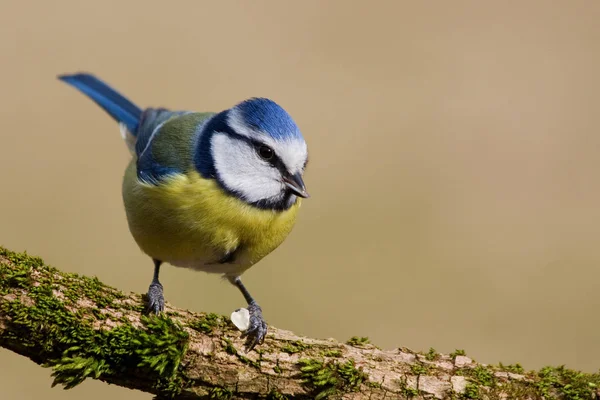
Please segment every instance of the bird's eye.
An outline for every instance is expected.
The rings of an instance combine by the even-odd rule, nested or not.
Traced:
[[[265,145],[261,145],[258,150],[258,152],[261,158],[268,161],[272,159],[274,155],[274,151],[269,147]]]

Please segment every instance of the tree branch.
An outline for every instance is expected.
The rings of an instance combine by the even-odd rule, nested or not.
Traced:
[[[0,248],[0,345],[53,370],[54,383],[70,388],[89,378],[155,394],[159,398],[208,399],[406,399],[411,398],[470,399],[587,399],[600,398],[597,389],[600,379],[599,374],[586,374],[560,367],[525,373],[520,366],[487,366],[473,361],[460,352],[449,355],[437,354],[433,349],[424,355],[404,348],[383,352],[363,338],[354,338],[346,344],[331,340],[321,340],[296,336],[291,332],[271,327],[265,343],[250,353],[245,353],[239,331],[223,316],[190,312],[167,305],[166,313],[160,317],[143,315],[144,303],[141,295],[123,293],[102,283],[97,279],[63,272],[44,264],[41,259]]]

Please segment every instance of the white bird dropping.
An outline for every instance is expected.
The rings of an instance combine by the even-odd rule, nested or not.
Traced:
[[[234,311],[231,315],[231,320],[234,325],[241,331],[246,331],[249,326],[249,318],[250,318],[248,309],[244,308],[241,308]]]

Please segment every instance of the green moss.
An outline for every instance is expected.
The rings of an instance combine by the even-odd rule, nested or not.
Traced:
[[[210,389],[208,394],[210,399],[227,400],[232,398],[234,393],[230,390],[226,388],[220,387],[214,387]]]
[[[216,329],[226,326],[226,317],[213,313],[209,313],[204,315],[203,315],[189,324],[191,328],[203,333],[208,334],[212,333]]]
[[[365,345],[370,343],[370,341],[368,337],[360,337],[354,336],[350,338],[346,343],[353,346],[358,346]]]
[[[22,269],[15,270],[6,270],[3,276],[3,280],[6,286],[16,288],[26,288],[31,286],[32,280],[30,273],[26,270]]]
[[[249,365],[255,368],[260,370],[261,368],[261,366],[260,361],[255,361],[250,359],[245,356],[241,355],[238,352],[238,359],[245,364]]]
[[[233,345],[232,341],[228,338],[227,339],[226,337],[222,339],[222,344],[226,353],[233,355],[237,355],[238,353],[234,346]]]
[[[315,359],[301,359],[298,363],[303,381],[307,386],[314,388],[315,400],[319,400],[328,398],[331,395],[338,393],[339,381],[335,369],[330,367],[323,362]]]
[[[0,341],[15,351],[29,356],[38,363],[48,359],[45,366],[51,368],[55,383],[71,388],[88,378],[105,379],[116,377],[118,381],[142,379],[153,387],[153,392],[163,398],[174,397],[191,383],[181,372],[182,360],[186,353],[189,339],[185,329],[167,315],[142,317],[134,326],[129,319],[132,314],[112,313],[111,306],[118,311],[129,310],[142,311],[143,304],[102,283],[97,279],[61,272],[44,264],[40,258],[30,256],[25,253],[14,253],[0,247],[0,305],[2,313],[8,317],[9,328],[0,332]],[[561,367],[546,367],[537,372],[526,373],[520,365],[500,365],[496,367],[463,368],[454,373],[467,376],[468,382],[465,393],[456,396],[465,399],[498,398],[501,392],[514,399],[581,400],[593,398],[600,384],[600,374],[588,374]],[[351,361],[343,362],[335,358],[342,356],[342,350],[334,349],[321,351],[322,359],[303,359],[298,362],[302,378],[317,400],[359,389],[363,383],[371,388],[378,388],[377,383],[369,382],[366,374]],[[207,314],[190,323],[190,327],[204,333],[212,333],[227,326],[227,318],[213,314]],[[224,336],[222,343],[224,351],[237,357],[246,364],[260,369],[261,362],[251,360],[237,352],[231,341]],[[523,382],[511,380],[508,384],[493,375],[497,370],[526,375]],[[228,399],[233,397],[232,389],[213,387],[208,391],[211,399]],[[288,343],[286,349],[291,354],[308,349],[308,345],[299,341]],[[406,397],[422,396],[418,389],[408,387],[404,381],[400,391]],[[410,371],[417,376],[431,373],[426,364],[415,364]],[[369,339],[353,337],[348,343],[357,346],[367,344]],[[285,399],[285,395],[273,390],[266,397],[273,400]],[[439,356],[433,348],[424,356],[429,362]],[[466,353],[462,350],[457,350],[451,354],[453,359]],[[284,373],[277,364],[273,369],[278,374]]]
[[[160,317],[142,317],[146,330],[138,329],[128,325],[122,325],[109,330],[98,331],[96,335],[79,338],[85,340],[86,344],[73,346],[66,349],[60,358],[54,359],[44,365],[52,368],[54,380],[53,385],[62,384],[68,389],[77,385],[90,376],[97,379],[105,375],[119,374],[126,369],[135,367],[158,378],[155,387],[178,394],[181,388],[173,384],[179,382],[177,374],[179,366],[187,348],[187,334],[176,324],[172,320]]]
[[[543,368],[536,374],[539,380],[535,385],[541,395],[551,398],[552,394],[557,391],[565,400],[581,400],[593,398],[597,389],[600,384],[600,375],[596,374],[589,374],[567,369],[563,366],[558,367],[547,367]]]
[[[291,341],[293,342],[288,342],[284,344],[281,348],[281,352],[282,351],[289,354],[294,354],[305,350],[309,348],[310,346],[300,341]]]
[[[440,356],[434,348],[430,348],[428,352],[425,354],[425,358],[429,361],[434,361]]]
[[[427,374],[429,369],[428,368],[426,365],[418,363],[413,363],[410,368],[413,375],[425,375]]]
[[[473,383],[468,383],[465,388],[465,392],[460,396],[464,399],[480,399],[481,397],[480,393],[480,389],[478,385]]]
[[[99,309],[107,308],[113,306],[113,302],[118,299],[121,299],[125,297],[122,293],[113,288],[106,290],[108,287],[99,281],[97,277],[92,277],[80,276],[79,284],[77,290],[73,290],[73,287],[68,288],[65,292],[65,296],[72,296],[77,298],[83,295],[85,297],[93,300]]]
[[[460,349],[456,349],[454,352],[450,353],[450,358],[451,356],[452,360],[455,360],[457,356],[466,356],[466,354],[465,350]]]
[[[513,399],[548,400],[556,400],[552,397],[550,397],[543,399],[539,393],[529,382],[511,381],[510,385],[505,385],[496,389],[491,395],[495,395],[495,397],[488,396],[494,399]],[[502,394],[502,397],[499,395]]]
[[[420,391],[417,388],[409,387],[405,378],[399,382],[400,389],[400,393],[405,397],[409,399],[420,395]]]
[[[504,365],[501,363],[499,363],[498,369],[505,372],[508,372],[516,374],[524,374],[525,372],[524,368],[521,365],[517,363],[517,364]]]
[[[275,389],[274,389],[267,395],[266,400],[288,400],[288,397],[283,394],[277,390]]]
[[[337,370],[339,374],[343,380],[346,388],[355,389],[361,385],[363,381],[367,380],[367,376],[362,370],[362,368],[357,369],[353,360],[350,360],[344,363],[337,364]]]
[[[328,350],[321,352],[321,355],[325,357],[330,357],[337,358],[342,357],[342,353],[341,350],[337,349],[331,349],[329,350]]]
[[[497,387],[497,383],[494,374],[494,370],[490,367],[479,365],[473,368],[463,368],[455,371],[455,375],[464,376],[468,378],[467,386],[466,386],[465,391],[462,395],[462,398],[467,399],[477,399],[481,398],[484,391],[487,393],[492,389]]]
[[[187,382],[178,371],[188,346],[188,335],[178,323],[164,316],[141,317],[141,326],[135,326],[125,319],[111,325],[110,329],[97,329],[93,325],[111,320],[111,316],[103,313],[106,308],[126,296],[114,289],[103,284],[97,279],[62,273],[55,269],[44,265],[41,259],[23,254],[14,253],[0,247],[0,257],[8,259],[11,263],[0,263],[0,290],[6,300],[1,304],[2,312],[10,318],[10,328],[0,333],[0,341],[16,344],[22,348],[28,348],[27,354],[37,354],[37,361],[48,360],[44,365],[53,369],[54,385],[60,384],[68,388],[74,387],[89,377],[98,379],[116,375],[121,379],[133,371],[151,381],[155,391],[165,397],[172,397],[179,393]],[[19,289],[26,289],[27,296],[22,296]],[[78,302],[83,300],[85,304],[82,308]]]
[[[509,384],[501,384],[502,379],[494,377],[494,371],[500,369],[506,371],[523,374],[524,369],[520,366],[508,366],[500,365],[500,367],[492,367],[478,366],[474,368],[465,368],[455,372],[458,375],[465,375],[469,380],[464,393],[459,397],[465,399],[497,399],[502,394],[510,399],[524,399],[569,400],[586,400],[595,398],[600,382],[600,374],[590,374],[567,369],[563,366],[559,367],[546,367],[537,372],[532,372],[525,374],[526,379],[522,381],[511,380]]]
[[[222,340],[222,344],[226,353],[234,355],[242,362],[255,368],[260,369],[260,361],[256,361],[252,360],[241,354],[237,351],[233,345],[232,341],[229,338],[225,337]],[[261,357],[262,359],[262,355],[260,353]]]
[[[470,370],[469,376],[477,383],[480,385],[487,386],[492,387],[490,386],[495,386],[495,378],[492,370],[486,367],[480,365]]]
[[[382,388],[382,384],[378,382],[375,382],[369,381],[365,383],[367,386],[375,389],[380,389]]]
[[[330,396],[342,392],[349,392],[357,390],[363,382],[368,380],[367,375],[363,372],[361,368],[356,369],[353,359],[343,363],[332,361],[326,362],[322,360],[314,359],[301,359],[298,363],[303,381],[306,385],[313,389],[314,400],[326,399]]]

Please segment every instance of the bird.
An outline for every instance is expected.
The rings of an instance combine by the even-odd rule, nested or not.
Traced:
[[[248,352],[263,342],[268,331],[260,306],[242,282],[240,275],[274,250],[285,240],[295,224],[302,199],[309,197],[303,178],[308,160],[307,144],[298,126],[287,111],[274,101],[263,97],[250,98],[220,112],[200,112],[172,110],[165,108],[141,108],[94,75],[84,72],[58,75],[58,79],[82,92],[118,122],[120,132],[132,156],[122,180],[122,197],[129,229],[138,247],[153,260],[153,277],[146,296],[148,312],[159,315],[165,309],[164,290],[159,278],[162,263],[220,275],[239,289],[248,305],[248,327],[242,334]]]

